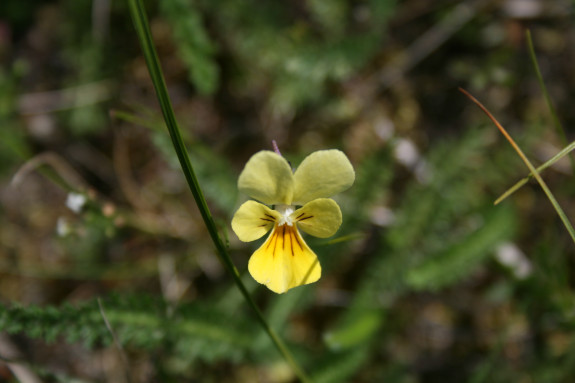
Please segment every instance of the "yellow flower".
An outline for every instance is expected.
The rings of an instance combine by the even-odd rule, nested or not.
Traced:
[[[342,222],[341,210],[333,199],[327,198],[345,190],[353,184],[355,177],[353,167],[343,152],[336,150],[321,150],[313,153],[304,159],[294,173],[287,161],[280,155],[270,151],[261,151],[252,156],[239,176],[238,185],[240,191],[261,202],[248,201],[241,205],[232,220],[232,228],[241,241],[248,242],[259,239],[271,229],[271,233],[262,246],[249,259],[248,270],[254,279],[276,293],[283,293],[294,287],[315,282],[321,277],[321,269],[316,254],[308,247],[297,228],[315,237],[326,238],[335,234]],[[274,210],[265,205],[273,206]]]

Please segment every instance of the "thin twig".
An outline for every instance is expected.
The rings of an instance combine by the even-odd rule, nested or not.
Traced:
[[[109,321],[105,313],[105,311],[100,298],[97,299],[98,303],[100,312],[106,326],[111,335],[120,355],[120,357],[124,366],[127,382],[131,383],[132,381],[128,360],[124,350],[120,342]]]
[[[465,25],[476,16],[477,12],[488,0],[479,0],[475,1],[464,1],[459,4],[441,21],[426,31],[405,50],[405,52],[399,60],[388,67],[379,75],[380,89],[386,89],[392,86],[404,76],[404,74],[411,70],[423,60],[429,56]]]
[[[36,115],[77,108],[97,104],[109,100],[113,94],[113,82],[109,80],[97,81],[99,82],[88,83],[69,88],[33,93],[23,94],[18,100],[17,107],[20,114],[25,115]]]
[[[50,178],[63,188],[68,191],[87,190],[87,185],[83,179],[75,169],[59,155],[53,152],[44,152],[33,157],[24,163],[18,170],[12,178],[10,185],[14,187],[19,185],[28,174],[48,164],[58,176],[58,179],[52,174],[43,173]]]

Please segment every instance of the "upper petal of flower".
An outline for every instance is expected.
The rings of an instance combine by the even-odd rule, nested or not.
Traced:
[[[291,204],[294,186],[292,171],[288,163],[282,156],[270,151],[260,151],[252,156],[245,166],[239,177],[238,183],[238,187],[240,191],[257,200],[269,205],[278,204]]]
[[[355,172],[350,162],[344,153],[338,150],[333,149],[317,151],[306,157],[297,169],[294,175],[294,191],[292,204],[297,205],[302,205],[308,202],[321,197],[329,197],[345,190],[353,184],[355,177]]]
[[[290,217],[297,225],[301,230],[313,236],[321,238],[326,238],[334,235],[339,228],[342,222],[342,216],[341,211],[338,205],[334,200],[327,198],[320,198],[307,203],[301,208],[292,213]]]
[[[315,282],[321,277],[321,268],[316,255],[307,245],[294,225],[285,225],[275,226],[272,232],[266,241],[252,256],[249,261],[248,269],[253,278],[258,282],[265,285],[271,290],[279,294],[283,293],[294,287]]]
[[[241,241],[248,242],[256,240],[260,238],[270,230],[280,218],[280,214],[264,205],[255,201],[248,201],[243,204],[240,207],[233,217],[231,224],[233,230]]]

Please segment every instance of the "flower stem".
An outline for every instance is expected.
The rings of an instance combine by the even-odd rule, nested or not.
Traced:
[[[198,207],[205,225],[216,248],[216,252],[226,269],[231,275],[238,288],[255,315],[258,321],[281,354],[291,367],[300,381],[306,383],[311,381],[293,357],[286,345],[266,321],[262,313],[255,303],[241,280],[239,273],[234,265],[220,236],[201,189],[190,160],[179,129],[168,93],[163,74],[152,38],[142,0],[128,0],[131,17],[139,39],[149,71],[172,142],[187,182]]]

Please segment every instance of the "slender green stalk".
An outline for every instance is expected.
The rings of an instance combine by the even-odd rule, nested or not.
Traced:
[[[555,155],[550,159],[536,169],[537,172],[540,173],[549,167],[569,153],[575,149],[575,141],[574,141]],[[494,205],[497,205],[524,185],[534,176],[530,174],[519,181],[500,196],[494,203]]]
[[[526,37],[528,45],[530,57],[534,68],[536,73],[537,78],[547,105],[550,112],[553,123],[560,138],[562,142],[563,146],[567,146],[568,142],[564,129],[558,117],[550,96],[548,92],[539,67],[531,34],[530,30],[526,30]],[[571,168],[575,173],[575,161],[571,155],[569,157],[571,164]]]
[[[130,123],[146,127],[155,131],[158,125],[155,122],[145,118],[136,116],[133,114],[120,110],[112,110],[110,113],[111,116]]]
[[[260,310],[255,303],[241,280],[240,276],[231,259],[223,242],[220,237],[216,226],[208,207],[184,145],[167,90],[163,74],[151,36],[148,20],[141,0],[128,0],[131,15],[145,58],[170,136],[187,182],[192,193],[211,238],[216,248],[219,258],[232,277],[238,288],[253,311],[258,321],[299,379],[303,382],[311,382],[295,360],[285,344],[268,324]]]
[[[548,187],[535,168],[523,152],[504,128],[486,108],[474,97],[462,88],[458,89],[463,93],[481,109],[492,121],[508,141],[529,169],[531,173],[536,179],[552,204],[575,244],[575,230],[561,207]]]

